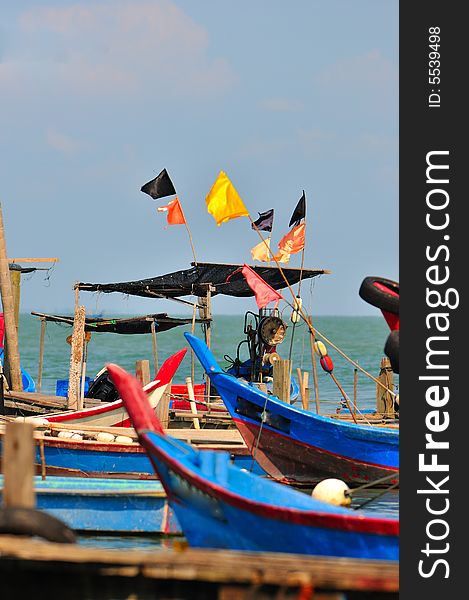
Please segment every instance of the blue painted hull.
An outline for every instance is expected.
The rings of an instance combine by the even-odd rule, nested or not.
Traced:
[[[49,477],[44,480],[37,476],[35,480],[36,502],[37,508],[44,511],[61,520],[71,528],[77,531],[122,534],[181,534],[181,529],[174,514],[170,508],[163,487],[159,481],[131,482],[123,480],[96,479],[92,480],[72,477]],[[0,493],[4,481],[0,475]]]
[[[252,551],[264,551],[371,559],[398,560],[399,549],[398,524],[396,520],[380,517],[379,513],[370,514],[327,505],[295,490],[239,470],[223,458],[223,453],[184,451],[184,444],[171,442],[156,432],[142,434],[141,439],[166,490],[171,504],[190,546]],[[175,446],[183,449],[179,453]]]
[[[62,440],[52,437],[45,437],[43,443],[44,466],[48,474],[59,476],[78,476],[98,478],[152,479],[156,477],[149,458],[141,446],[136,444],[130,445],[108,444],[97,442],[85,441]],[[264,470],[252,458],[250,454],[235,453],[231,455],[232,461],[240,467],[257,474],[266,475]],[[35,459],[39,473],[42,466],[40,445],[37,443]]]
[[[399,466],[399,431],[372,426],[359,425],[321,416],[287,404],[250,386],[223,372],[219,367],[210,351],[202,341],[186,333],[186,337],[217,390],[234,420],[250,451],[261,466],[269,475],[283,482],[301,485],[311,485],[326,477],[339,477],[352,484],[368,483],[390,474],[392,482],[397,482]]]

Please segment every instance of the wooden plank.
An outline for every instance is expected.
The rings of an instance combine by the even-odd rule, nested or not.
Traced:
[[[4,476],[4,483],[3,502],[5,507],[30,508],[35,507],[34,476],[34,459],[35,455],[33,435],[34,427],[31,423],[10,422],[6,424],[4,446],[2,463]]]
[[[113,550],[86,547],[73,544],[58,544],[9,536],[0,536],[0,555],[4,558],[36,562],[36,569],[53,562],[54,573],[70,564],[82,569],[85,564],[88,572],[95,568],[104,576],[138,576],[158,580],[200,581],[226,583],[302,586],[308,585],[325,590],[344,590],[384,592],[397,592],[399,588],[398,562],[308,556],[291,554],[192,549],[156,550],[149,552],[138,550]]]
[[[10,263],[21,263],[19,262],[28,263],[52,263],[59,262],[59,258],[12,258],[8,259]]]

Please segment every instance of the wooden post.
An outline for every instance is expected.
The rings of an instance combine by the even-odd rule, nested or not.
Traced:
[[[33,433],[35,428],[31,423],[13,422],[7,422],[5,430],[5,437],[2,463],[4,476],[3,505],[9,507],[33,508],[35,504],[34,479],[34,458],[35,454]]]
[[[313,376],[315,395],[315,399],[316,413],[319,414],[320,410],[319,392],[317,371],[316,354],[314,344],[315,338],[310,328],[310,341],[312,362]],[[308,318],[309,323],[312,327],[312,319],[310,315]]]
[[[287,359],[279,359],[273,363],[273,395],[287,403],[290,403],[290,379],[291,365],[292,361]]]
[[[170,392],[172,384],[172,379],[168,385],[160,400],[155,409],[155,413],[160,421],[163,428],[167,429],[169,426],[169,414],[170,396]]]
[[[21,281],[21,270],[11,269],[10,271],[10,275],[12,283],[12,287],[14,304],[14,309],[15,323],[17,334],[18,334],[19,323],[20,305]]]
[[[78,410],[82,409],[80,378],[82,371],[82,365],[84,341],[85,313],[85,306],[75,306],[74,322],[71,343],[71,351],[69,376],[68,397],[68,408],[71,410]]]
[[[155,320],[152,320],[151,325],[152,344],[153,350],[154,368],[155,378],[159,368],[158,359],[157,342],[156,329]]]
[[[197,414],[197,410],[194,391],[192,381],[190,377],[186,377],[186,383],[190,404],[192,414]],[[200,423],[198,418],[194,416],[193,421],[195,429],[200,429]]]
[[[136,361],[136,377],[141,383],[142,387],[146,385],[150,382],[150,365],[149,360],[145,359],[146,360],[140,360]]]
[[[384,388],[378,384],[376,384],[376,406],[377,412],[386,416],[391,417],[395,417],[394,408],[394,404],[392,396]],[[380,364],[380,370],[378,380],[389,389],[392,390],[393,384],[393,372],[389,358],[383,357]]]
[[[0,291],[3,307],[5,331],[4,369],[6,375],[9,379],[10,388],[14,390],[23,391],[17,331],[15,321],[15,306],[12,282],[10,275],[9,263],[7,254],[2,209],[0,203]]]
[[[37,392],[41,392],[42,384],[43,361],[44,355],[44,343],[45,335],[46,321],[44,317],[40,317],[41,327],[40,337],[39,360],[38,367],[37,388]]]

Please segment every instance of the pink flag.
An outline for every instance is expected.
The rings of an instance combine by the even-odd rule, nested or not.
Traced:
[[[247,283],[255,295],[257,306],[258,304],[259,309],[263,308],[272,301],[276,301],[276,306],[282,297],[280,293],[275,290],[269,285],[252,269],[247,265],[245,263],[241,271],[246,280]]]

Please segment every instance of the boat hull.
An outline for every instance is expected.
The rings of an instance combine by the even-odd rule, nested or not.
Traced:
[[[49,477],[44,480],[40,477],[35,477],[36,507],[61,520],[73,530],[91,533],[134,534],[181,534],[181,528],[168,503],[165,491],[159,481],[148,481],[142,482],[104,479],[90,480],[81,477]],[[2,479],[0,475],[0,499],[2,494]]]
[[[255,459],[270,476],[283,482],[298,485],[309,485],[327,477],[338,477],[353,485],[368,483],[389,475],[386,485],[398,482],[399,462],[399,431],[377,426],[357,424],[323,416],[295,407],[242,382],[222,371],[204,342],[187,333],[185,335],[236,424],[248,448]]]

